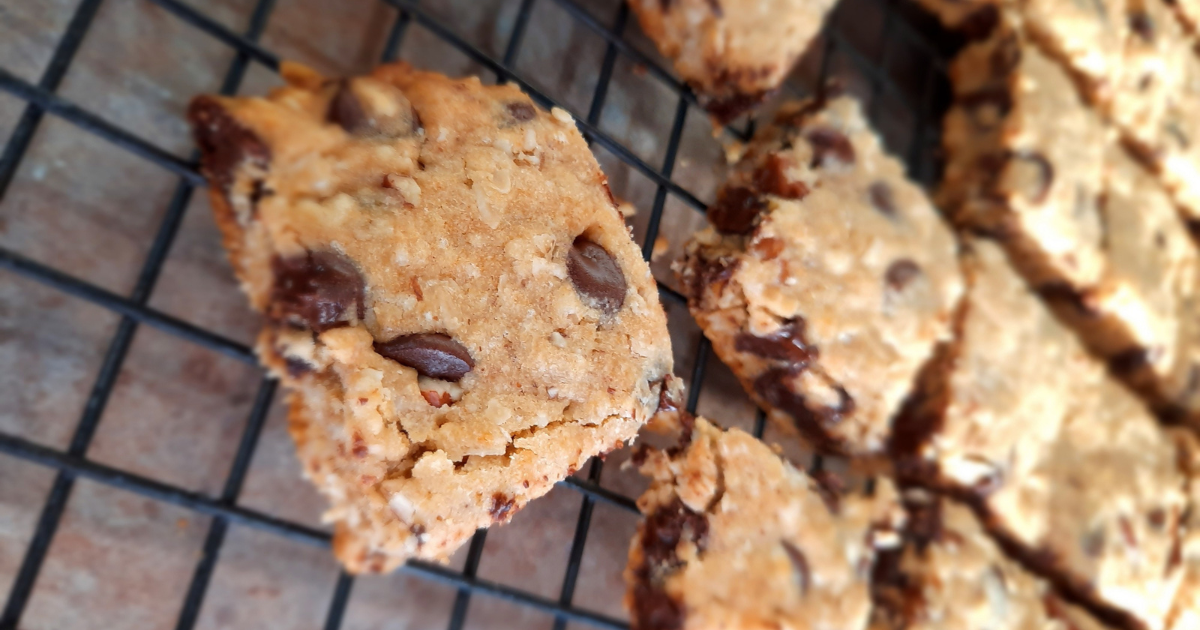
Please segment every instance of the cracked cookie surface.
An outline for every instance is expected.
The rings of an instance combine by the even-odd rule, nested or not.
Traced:
[[[657,408],[662,380],[673,368],[669,340],[656,286],[613,201],[601,170],[568,114],[543,111],[513,86],[484,86],[475,78],[457,80],[395,64],[380,67],[368,76],[336,81],[285,63],[286,86],[263,98],[198,97],[189,112],[212,189],[212,203],[236,272],[253,306],[266,316],[258,354],[292,390],[291,430],[307,475],[330,500],[335,553],[351,571],[387,571],[409,557],[444,560],[478,528],[509,520],[516,511],[597,454],[622,446]]]

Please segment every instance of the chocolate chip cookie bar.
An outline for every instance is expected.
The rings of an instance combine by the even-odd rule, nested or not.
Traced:
[[[828,102],[810,101],[785,105],[774,123],[755,138],[707,212],[712,226],[694,236],[677,268],[692,313],[719,356],[733,370],[751,396],[779,425],[799,431],[804,440],[824,452],[857,455],[883,452],[888,438],[891,421],[935,347],[951,337],[951,319],[963,288],[954,236],[920,188],[906,179],[901,162],[886,154],[852,98],[840,97]]]
[[[893,451],[900,480],[952,495],[974,507],[1003,548],[1028,569],[1051,580],[1057,588],[1122,628],[1162,628],[1182,576],[1177,559],[1182,531],[1179,523],[1188,509],[1188,480],[1180,465],[1180,444],[1163,430],[1135,396],[1108,375],[1104,365],[1089,354],[1073,332],[1059,322],[1010,265],[1002,248],[988,239],[965,240],[965,268],[969,281],[957,342],[924,373],[921,385],[897,423]]]
[[[334,552],[350,571],[386,571],[410,557],[444,560],[478,528],[502,522],[593,456],[628,442],[657,407],[663,379],[672,371],[672,354],[656,285],[615,206],[604,176],[568,114],[542,111],[514,86],[485,86],[474,78],[456,80],[399,64],[383,66],[364,77],[330,81],[302,67],[284,64],[286,85],[264,98],[197,97],[189,111],[218,222],[243,289],[266,322],[258,347],[261,358],[292,390],[291,430],[307,475],[333,504],[326,517],[335,524]]]
[[[1073,92],[1069,76],[1016,30],[999,25],[992,39],[970,46],[952,66],[959,93],[945,123],[946,173],[940,198],[943,207],[962,227],[998,234],[1017,267],[1096,353],[1110,360],[1117,372],[1166,415],[1193,422],[1200,421],[1200,331],[1192,316],[1200,287],[1200,258],[1168,192],[1121,147],[1101,119]]]
[[[724,431],[699,417],[680,446],[666,451],[643,450],[634,457],[652,484],[637,503],[645,516],[632,543],[626,577],[629,587],[626,600],[634,630],[745,628],[833,628],[849,630],[866,629],[871,607],[869,583],[876,550],[897,544],[904,517],[890,483],[881,480],[871,497],[847,494],[830,475],[815,478],[797,470],[761,442],[738,429]]]
[[[826,15],[834,5],[833,0],[628,0],[643,29],[664,56],[672,60],[680,77],[691,86],[716,123],[728,123],[764,100],[781,85],[794,64],[820,29]]]
[[[904,502],[908,515],[903,547],[881,553],[877,561],[873,579],[875,606],[870,630],[956,630],[971,629],[1008,630],[1048,630],[1056,628],[1075,630],[1104,630],[1108,627],[1083,610],[1063,600],[1047,581],[1028,572],[1020,564],[1009,558],[989,536],[970,509],[962,504],[913,489],[904,492]]]

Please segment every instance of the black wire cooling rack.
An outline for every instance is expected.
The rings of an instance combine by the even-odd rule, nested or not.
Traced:
[[[38,83],[29,83],[0,66],[0,89],[24,101],[24,110],[0,157],[0,198],[1,202],[44,116],[52,115],[173,173],[179,180],[130,293],[124,296],[0,247],[0,268],[114,312],[121,316],[66,451],[53,449],[14,435],[0,433],[0,453],[57,471],[0,617],[0,630],[17,629],[77,479],[86,479],[210,516],[211,523],[175,626],[183,630],[194,627],[231,523],[319,547],[330,546],[329,533],[238,505],[238,498],[277,386],[263,375],[221,494],[210,496],[89,460],[87,452],[138,327],[144,325],[252,365],[257,364],[250,347],[147,306],[194,191],[207,185],[197,170],[197,155],[177,156],[55,94],[104,0],[81,0]],[[595,16],[584,0],[520,0],[502,58],[491,57],[457,31],[453,19],[440,18],[416,0],[380,0],[399,11],[384,43],[383,61],[395,60],[406,32],[415,23],[465,55],[498,81],[516,83],[543,107],[560,106],[555,97],[540,90],[514,68],[531,17],[541,5],[553,3],[604,41],[605,49],[588,111],[572,112],[583,136],[649,179],[657,189],[641,245],[649,261],[669,195],[702,213],[706,207],[698,196],[672,179],[687,116],[703,116],[692,93],[652,54],[645,53],[626,36],[636,27],[625,4],[617,5],[608,21]],[[785,91],[801,94],[831,77],[853,77],[864,90],[868,115],[879,124],[900,112],[901,142],[883,133],[891,151],[904,157],[912,177],[929,185],[937,179],[938,124],[949,98],[944,64],[954,46],[905,0],[843,0],[808,57],[819,68],[804,87],[791,82]],[[462,571],[424,562],[409,562],[401,571],[458,588],[448,627],[462,629],[471,597],[476,594],[499,598],[552,615],[557,630],[572,622],[607,628],[628,628],[624,621],[572,605],[595,503],[602,502],[636,513],[634,500],[599,485],[603,461],[593,460],[584,479],[572,477],[561,484],[584,495],[558,600],[476,577],[486,538],[482,529],[472,539]],[[603,130],[599,124],[616,63],[621,56],[666,86],[677,100],[662,165],[651,164]],[[224,77],[220,93],[235,94],[252,63],[277,71],[280,57],[257,43],[274,10],[275,0],[258,0],[244,31],[236,32],[181,0],[146,0],[237,52]],[[332,593],[324,628],[339,629],[355,579],[342,572]],[[695,411],[710,356],[709,343],[700,337],[690,371],[688,409]],[[866,44],[848,35],[866,14],[882,24]],[[753,130],[752,121],[728,131],[744,141]],[[683,296],[660,284],[663,300],[681,304]],[[754,430],[761,436],[765,418],[758,412]]]

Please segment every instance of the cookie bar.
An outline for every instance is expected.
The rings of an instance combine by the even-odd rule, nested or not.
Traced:
[[[1069,76],[1016,31],[998,27],[995,36],[964,51],[952,68],[959,94],[945,121],[946,174],[939,198],[944,209],[963,227],[1002,235],[1003,244],[1025,277],[1083,337],[1093,351],[1111,360],[1116,371],[1165,414],[1196,422],[1200,419],[1200,332],[1191,315],[1200,289],[1200,258],[1168,192],[1117,143],[1102,121],[1071,89]]]
[[[817,479],[797,470],[761,442],[738,429],[723,431],[700,417],[680,447],[664,451],[640,451],[635,458],[652,483],[637,503],[645,516],[632,543],[626,577],[629,588],[626,598],[634,630],[696,630],[724,628],[833,628],[849,630],[866,629],[871,607],[869,581],[876,550],[897,543],[904,518],[890,483],[881,480],[870,497],[845,494],[831,477]]]
[[[680,77],[691,86],[716,123],[728,123],[764,100],[780,86],[795,63],[819,31],[826,15],[834,5],[833,0],[628,0],[642,27],[664,56],[672,60]]]
[[[804,439],[821,451],[848,454],[881,453],[885,448],[892,419],[936,345],[950,339],[952,314],[963,289],[954,236],[921,190],[905,178],[902,163],[885,153],[854,100],[841,96],[827,103],[810,101],[785,105],[775,122],[756,137],[707,212],[712,226],[694,236],[677,268],[691,311],[718,355],[733,370],[751,396],[781,426],[798,429]]]
[[[920,388],[897,423],[894,451],[901,480],[955,496],[974,507],[1005,550],[1034,572],[1049,578],[1059,590],[1099,612],[1109,622],[1126,628],[1161,628],[1182,575],[1176,560],[1181,531],[1180,521],[1187,508],[1187,480],[1179,464],[1179,447],[1133,395],[1108,375],[1104,365],[1092,358],[1072,332],[1059,322],[1010,266],[1001,246],[987,239],[965,240],[965,267],[969,282],[957,344],[924,374]]]
[[[954,501],[938,498],[916,489],[905,490],[904,502],[909,518],[905,529],[903,547],[881,553],[876,563],[873,580],[875,606],[870,630],[958,630],[984,628],[991,630],[1104,630],[1108,627],[1083,610],[1063,600],[1047,581],[1030,573],[1006,555],[989,536],[969,508]]]
[[[189,110],[217,218],[241,285],[266,322],[257,350],[265,363],[292,389],[291,427],[306,474],[330,499],[336,554],[351,571],[386,571],[410,557],[444,560],[478,528],[504,521],[593,456],[622,446],[657,408],[662,381],[672,370],[672,354],[656,285],[615,206],[604,176],[567,113],[542,111],[514,86],[484,86],[475,78],[457,80],[398,64],[382,66],[366,77],[329,81],[302,67],[284,64],[286,85],[265,98],[197,97]]]

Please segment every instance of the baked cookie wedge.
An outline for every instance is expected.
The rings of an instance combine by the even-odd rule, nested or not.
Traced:
[[[908,515],[903,547],[883,551],[877,560],[873,578],[874,606],[871,630],[957,630],[985,628],[989,630],[1106,630],[1110,628],[1082,609],[1063,600],[1047,581],[1028,572],[1020,564],[1008,557],[986,532],[973,512],[965,505],[915,489],[904,491],[904,505]]]
[[[612,200],[604,176],[568,114],[542,111],[513,86],[484,86],[475,78],[458,80],[395,63],[364,77],[329,81],[297,66],[284,65],[288,85],[263,98],[197,97],[189,111],[218,222],[241,285],[266,322],[257,347],[261,359],[292,391],[291,429],[306,474],[330,500],[336,556],[352,571],[385,571],[411,557],[444,561],[477,528],[504,521],[593,456],[622,446],[657,408],[662,381],[673,367],[669,339],[655,283]]]
[[[812,101],[789,104],[752,142],[707,213],[712,226],[694,236],[677,268],[691,311],[719,357],[731,367],[753,399],[782,427],[797,430],[806,441],[824,452],[859,456],[884,452],[892,420],[924,364],[932,357],[937,345],[950,339],[952,315],[963,289],[954,236],[921,189],[906,179],[901,162],[886,154],[853,99],[841,97],[828,102]]]
[[[626,577],[629,587],[626,601],[634,630],[691,630],[745,628],[830,628],[860,630],[866,628],[871,610],[870,579],[876,550],[897,544],[904,517],[889,481],[879,481],[872,497],[846,494],[830,479],[819,480],[797,470],[760,441],[738,429],[724,431],[699,417],[680,446],[666,451],[652,450],[637,453],[635,459],[652,484],[637,503],[645,516],[632,543]]]
[[[966,241],[965,267],[970,286],[963,304],[957,343],[923,374],[922,385],[899,420],[893,447],[901,480],[952,495],[973,506],[1005,551],[1113,624],[1127,628],[1162,629],[1182,576],[1178,560],[1183,529],[1181,522],[1188,509],[1188,478],[1180,464],[1181,446],[1173,434],[1164,431],[1136,397],[1108,375],[1104,365],[1087,352],[1074,333],[1059,322],[1013,270],[1000,246],[987,239]]]
[[[997,235],[1022,275],[1082,337],[1092,351],[1109,360],[1117,373],[1140,392],[1161,414],[1200,426],[1200,328],[1194,313],[1200,292],[1200,256],[1168,191],[1125,150],[1099,116],[1073,91],[1069,75],[1014,28],[1001,23],[991,39],[969,46],[951,66],[957,98],[946,118],[943,138],[948,162],[939,198],[942,206],[962,228]]]
[[[643,29],[664,56],[672,60],[680,77],[691,86],[715,123],[726,124],[751,109],[777,90],[822,26],[826,15],[835,4],[832,0],[628,0]]]

